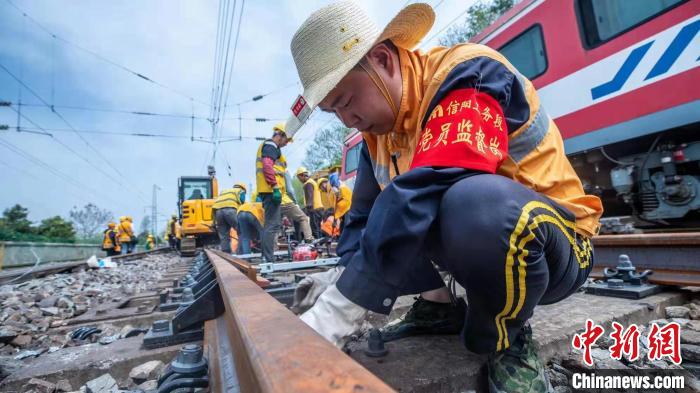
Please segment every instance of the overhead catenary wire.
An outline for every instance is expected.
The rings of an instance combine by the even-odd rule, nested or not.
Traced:
[[[100,60],[124,71],[143,80],[167,90],[171,91],[173,93],[198,103],[208,106],[206,102],[203,101],[181,92],[150,77],[129,68],[94,51],[84,47],[59,35],[56,34],[47,28],[16,5],[10,0],[5,1],[14,8],[26,18],[52,37],[53,39],[57,40],[91,55]]]
[[[225,120],[226,113],[228,101],[230,94],[230,89],[233,72],[235,65],[236,58],[241,26],[242,21],[244,13],[245,5],[245,0],[241,0],[241,8],[239,14],[238,22],[236,30],[236,38],[235,38],[233,51],[231,63],[231,71],[228,78],[223,109],[221,124],[219,126],[219,134],[223,128]],[[239,129],[239,135],[243,131]],[[240,118],[240,112],[239,115]]]
[[[51,105],[56,109],[63,109],[81,111],[94,112],[120,113],[140,116],[157,117],[164,117],[184,119],[204,120],[209,121],[209,117],[199,116],[191,114],[162,113],[158,112],[139,110],[117,109],[69,105]],[[232,117],[227,118],[227,120],[239,120],[261,122],[287,120],[279,117],[270,117],[262,115],[264,116]],[[46,105],[42,103],[9,102],[12,106],[33,107],[46,107]]]
[[[16,76],[5,66],[0,62],[0,68],[1,68],[47,107],[65,124],[72,129],[76,128],[59,112],[52,108],[50,104],[23,81]],[[79,132],[74,133],[99,157],[116,173],[123,178],[127,179],[108,159],[83,137]],[[137,196],[143,200],[146,201],[144,194],[139,190],[132,186],[132,190],[136,192]],[[120,181],[114,180],[125,188],[127,186]],[[95,164],[90,163],[93,167],[98,168]],[[90,160],[83,159],[88,162]]]
[[[120,204],[120,203],[111,198],[108,194],[102,194],[91,187],[81,182],[69,175],[53,167],[30,153],[3,139],[0,139],[0,145],[38,166],[52,174],[57,178],[72,185],[82,191],[88,190],[92,193],[112,202],[113,203]]]
[[[30,118],[16,109],[12,107],[10,109],[16,112],[24,119],[37,128],[37,130],[27,130],[30,132],[48,136],[55,142],[59,144],[78,158],[94,168],[95,169],[108,178],[118,183],[118,179],[114,178],[110,173],[99,167],[95,165],[85,157],[78,152],[69,145],[60,140],[56,138],[44,128],[40,126]],[[24,128],[17,128],[21,132]],[[75,132],[75,129],[71,129],[70,131]]]
[[[445,25],[439,30],[433,34],[428,38],[421,43],[419,47],[423,48],[424,46],[430,42],[435,38],[442,33],[448,28],[455,23],[469,11],[469,7],[462,12],[460,13],[449,22]]]
[[[27,127],[20,127],[19,132],[26,132],[43,134],[53,132],[77,132],[83,134],[112,135],[123,137],[159,138],[170,139],[176,139],[189,140],[193,138],[196,141],[208,141],[208,139],[201,136],[180,135],[176,135],[154,132],[141,131],[125,132],[94,129],[78,129],[74,130],[65,128],[41,127],[41,128],[34,126],[37,128]],[[258,140],[264,137],[260,136],[243,136],[242,139],[247,140]],[[240,138],[236,135],[222,135],[222,138]]]

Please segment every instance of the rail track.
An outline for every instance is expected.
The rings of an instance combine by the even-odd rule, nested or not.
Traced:
[[[287,285],[281,286],[279,277],[265,272],[253,255],[241,258],[206,248],[195,258],[180,258],[163,275],[161,282],[149,292],[125,299],[108,310],[92,310],[61,328],[67,331],[88,323],[102,323],[114,321],[125,323],[141,320],[165,319],[191,333],[186,340],[168,343],[169,347],[154,350],[140,341],[134,355],[147,359],[157,351],[170,354],[170,360],[184,343],[202,343],[203,354],[209,363],[205,378],[196,381],[208,385],[211,392],[241,391],[246,392],[377,392],[394,391],[391,387],[343,352],[324,340],[295,316],[288,308],[296,279],[319,268],[315,266],[286,273]],[[619,235],[598,236],[593,240],[596,256],[593,277],[602,277],[603,267],[616,267],[620,253],[628,255],[638,269],[654,269],[650,281],[661,285],[684,286],[700,286],[700,231],[669,234]],[[151,251],[115,257],[124,265],[139,264],[138,259],[169,250],[159,249]],[[31,278],[69,270],[78,265],[64,264],[61,266],[46,266],[31,272]],[[192,303],[197,312],[194,317],[182,318],[182,310]],[[199,289],[216,289],[205,294],[210,298],[186,300],[187,287],[195,297],[207,292]],[[192,269],[197,258],[207,261],[200,268]],[[174,308],[162,308],[168,304],[174,304]],[[289,263],[278,263],[279,268]]]
[[[246,392],[325,392],[329,391],[348,392],[386,392],[393,391],[390,387],[317,334],[240,270],[245,261],[207,250],[207,257],[214,266],[219,281],[225,308],[224,315],[206,322],[204,344],[209,363],[211,389],[215,392],[241,391]]]
[[[598,236],[593,239],[595,254],[595,262],[594,269],[591,275],[594,278],[602,278],[604,267],[615,268],[619,257],[622,254],[628,255],[635,267],[639,270],[651,269],[654,273],[648,278],[651,283],[662,285],[681,286],[700,286],[700,232],[682,232],[678,233],[664,233],[617,235],[606,235]]]

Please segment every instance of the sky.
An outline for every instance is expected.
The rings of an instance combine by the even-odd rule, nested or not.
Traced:
[[[161,230],[177,208],[177,179],[181,176],[204,176],[208,165],[214,164],[221,189],[239,182],[254,184],[255,154],[262,138],[271,136],[272,125],[287,118],[293,101],[302,90],[289,48],[292,35],[310,13],[332,1],[316,0],[292,1],[245,1],[235,62],[231,52],[227,67],[232,67],[230,91],[220,127],[220,140],[241,139],[219,143],[213,160],[213,144],[190,138],[211,139],[212,127],[209,119],[219,10],[219,1],[207,0],[86,1],[80,0],[0,0],[0,102],[10,102],[10,107],[0,105],[0,127],[7,124],[8,130],[0,130],[0,211],[18,203],[28,208],[33,222],[55,215],[67,217],[71,208],[93,203],[118,215],[133,215],[137,229],[144,216],[150,214],[155,189]],[[331,115],[317,112],[284,151],[291,172],[299,166],[315,131],[336,121]],[[436,45],[440,32],[474,1],[446,0],[426,0],[436,7],[437,20],[424,46]],[[358,0],[377,24],[383,26],[408,2],[404,0],[371,1]],[[268,93],[263,99],[251,102],[251,97]],[[122,112],[143,112],[157,114],[148,116]],[[123,68],[150,78],[151,83]],[[235,2],[238,16],[243,0]],[[123,134],[162,135],[148,137]],[[272,120],[258,123],[255,118]]]

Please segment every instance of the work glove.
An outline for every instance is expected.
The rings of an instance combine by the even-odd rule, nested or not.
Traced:
[[[291,308],[293,312],[300,314],[310,309],[321,295],[329,286],[333,285],[337,282],[345,267],[343,266],[337,266],[324,272],[311,274],[307,276],[299,282],[295,290],[293,303]]]
[[[347,343],[349,337],[359,331],[369,311],[355,304],[344,296],[334,284],[329,286],[325,292],[323,292],[313,307],[301,315],[300,319],[327,340],[340,349]]]
[[[273,203],[278,204],[278,205],[281,204],[282,196],[281,192],[278,187],[274,187],[273,190],[272,197]]]

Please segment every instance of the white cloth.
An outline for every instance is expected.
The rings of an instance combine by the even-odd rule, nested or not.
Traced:
[[[345,297],[334,284],[329,286],[325,292],[320,296],[312,308],[299,317],[304,322],[327,340],[340,348],[344,346],[348,338],[353,334],[359,331],[369,311],[355,304]]]
[[[344,270],[344,266],[337,266],[324,272],[310,274],[299,282],[294,294],[294,300],[292,306],[292,310],[298,314],[305,312],[313,306],[320,295],[331,285],[335,284]]]

